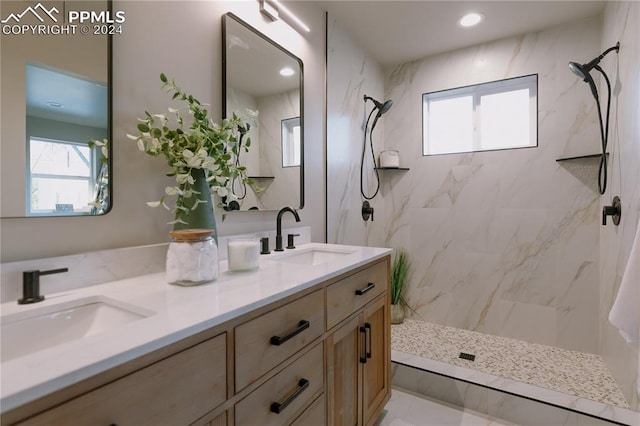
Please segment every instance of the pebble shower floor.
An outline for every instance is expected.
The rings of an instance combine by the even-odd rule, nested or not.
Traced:
[[[525,383],[628,409],[629,405],[600,356],[507,338],[407,319],[401,324],[392,326],[392,348],[399,351]],[[461,352],[476,355],[473,361],[459,358]]]

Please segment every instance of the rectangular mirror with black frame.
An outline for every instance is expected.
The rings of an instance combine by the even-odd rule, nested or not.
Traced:
[[[223,42],[223,113],[226,118],[235,113],[245,117],[247,109],[258,113],[256,118],[248,120],[251,125],[248,135],[251,139],[250,151],[240,153],[239,163],[247,167],[247,172],[260,190],[237,183],[234,187],[234,195],[238,198],[237,210],[278,210],[284,206],[302,208],[304,203],[304,124],[303,101],[303,64],[300,59],[233,14],[229,12],[222,17]]]
[[[76,0],[58,1],[43,0],[39,1],[1,1],[0,14],[3,20],[1,63],[2,118],[1,123],[1,217],[31,217],[97,215],[106,214],[111,209],[112,191],[110,176],[111,154],[111,54],[111,36],[101,26],[84,25],[88,31],[80,31],[80,26],[68,22],[71,11],[91,11],[97,14],[111,11],[111,1],[84,1]],[[18,31],[30,24],[44,29],[38,32]]]

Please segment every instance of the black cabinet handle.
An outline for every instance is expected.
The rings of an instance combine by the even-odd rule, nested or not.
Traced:
[[[303,378],[298,381],[297,388],[286,400],[281,403],[273,402],[270,407],[270,411],[277,414],[281,413],[284,409],[296,399],[304,390],[308,388],[309,384],[309,381]]]
[[[284,336],[272,336],[269,342],[273,345],[279,346],[288,340],[294,337],[306,329],[310,327],[310,322],[305,320],[301,320],[298,324],[297,328],[292,331],[288,334]]]
[[[371,290],[375,287],[375,284],[370,282],[364,289],[357,289],[355,292],[356,295],[362,295]]]
[[[359,330],[362,336],[362,346],[363,354],[360,358],[360,363],[366,364],[367,360],[367,352],[366,348],[367,344],[366,333],[366,328],[362,325],[359,329]]]
[[[368,346],[365,346],[365,350],[366,358],[371,358],[372,356],[372,331],[371,324],[366,322],[364,326],[365,330],[365,336],[367,333],[367,329],[368,331]]]

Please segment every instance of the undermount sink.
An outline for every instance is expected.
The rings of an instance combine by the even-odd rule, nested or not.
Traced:
[[[292,253],[285,254],[275,257],[269,260],[295,264],[312,265],[312,266],[330,262],[354,253],[353,251],[328,248],[320,248],[315,247],[311,248],[296,250]]]
[[[105,332],[152,315],[155,313],[146,309],[101,296],[93,296],[11,314],[0,317],[0,333],[2,341],[0,359],[3,362],[35,352],[83,338]]]

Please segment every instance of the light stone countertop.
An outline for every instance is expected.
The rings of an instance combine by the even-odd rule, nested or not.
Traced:
[[[86,337],[10,360],[1,364],[0,406],[3,413],[151,352],[315,285],[391,253],[393,249],[310,243],[284,252],[262,256],[259,270],[244,272],[228,272],[226,261],[220,261],[220,277],[215,281],[195,287],[180,287],[167,284],[164,272],[111,282],[53,294],[47,294],[44,302],[28,305],[18,305],[15,301],[3,303],[0,307],[3,316],[67,302],[86,297],[99,296],[117,300],[153,312],[150,316],[95,335]],[[290,255],[314,248],[353,252],[316,266],[274,261],[277,257]]]

